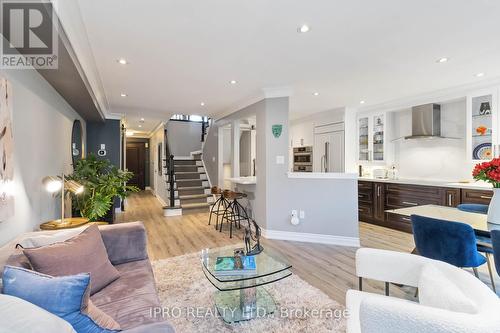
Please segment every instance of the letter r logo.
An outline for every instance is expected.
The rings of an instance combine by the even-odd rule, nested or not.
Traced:
[[[2,4],[2,33],[4,37],[2,50],[4,54],[14,54],[18,53],[26,55],[31,54],[41,55],[42,54],[51,54],[53,51],[53,27],[53,15],[52,4],[48,2],[6,2],[0,0]]]

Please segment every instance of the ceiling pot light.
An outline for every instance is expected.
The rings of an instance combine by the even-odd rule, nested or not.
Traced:
[[[201,106],[205,106],[205,103],[203,102],[200,103]]]
[[[143,122],[146,120],[144,118],[140,118],[140,121]]]
[[[361,99],[360,104],[365,104],[365,102],[366,101],[362,100]]]
[[[435,62],[440,63],[445,63],[449,61],[449,58],[445,57],[441,57],[443,58],[440,58]]]
[[[142,125],[138,125],[139,128],[142,128]]]
[[[315,96],[319,96],[320,95],[319,92],[314,92],[313,95]]]
[[[126,136],[129,137],[134,135],[135,133],[135,131],[131,130],[126,130]]]
[[[128,63],[129,62],[125,59],[121,58],[117,60],[118,63],[122,65],[127,65]]]
[[[478,73],[474,76],[479,77],[483,77],[485,74],[481,72],[482,73]]]
[[[237,81],[235,80],[231,80],[230,83],[231,84],[233,85],[237,83]]]
[[[128,95],[124,93],[121,93],[120,96],[123,97],[127,97]]]
[[[310,31],[310,27],[308,25],[304,24],[302,25],[299,27],[298,27],[297,31],[300,33],[305,33]]]

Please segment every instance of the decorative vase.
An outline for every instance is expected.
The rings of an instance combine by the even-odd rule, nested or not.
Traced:
[[[488,212],[488,219],[487,219],[489,223],[498,224],[500,225],[500,188],[493,188],[493,196],[489,205]]]

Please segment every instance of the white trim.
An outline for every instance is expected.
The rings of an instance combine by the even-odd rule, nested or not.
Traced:
[[[192,157],[197,154],[202,154],[202,150],[198,150],[196,151],[190,152],[191,157]]]
[[[327,173],[307,172],[287,172],[287,174],[288,178],[295,179],[350,179],[357,180],[359,176],[355,173]]]
[[[145,191],[149,191],[147,190],[152,191],[152,188],[150,186],[146,186],[145,189]]]
[[[270,87],[266,88],[263,88],[262,90],[265,98],[273,98],[284,97],[288,97],[292,95],[293,91],[291,87]]]
[[[167,206],[166,202],[164,201],[163,200],[160,196],[156,195],[156,194],[154,191],[153,193],[158,201],[159,201],[162,206]]]
[[[164,216],[166,217],[177,216],[181,216],[182,214],[182,208],[165,208],[164,211]]]
[[[174,160],[191,160],[194,158],[191,156],[174,156]]]
[[[105,119],[116,120],[121,120],[125,118],[125,115],[121,113],[108,113],[105,115]]]
[[[325,244],[342,246],[353,247],[360,247],[360,241],[359,237],[350,237],[330,235],[307,233],[296,232],[282,231],[270,230],[262,229],[262,235],[268,239],[281,240],[301,242]]]

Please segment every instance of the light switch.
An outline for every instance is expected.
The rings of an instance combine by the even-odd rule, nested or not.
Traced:
[[[301,210],[300,209],[299,214],[300,219],[304,219],[305,217],[305,211]]]
[[[278,155],[280,156],[276,156],[276,164],[283,164],[285,163],[285,159],[284,156]]]
[[[216,158],[214,157],[212,157],[212,162],[215,162],[216,160]]]

